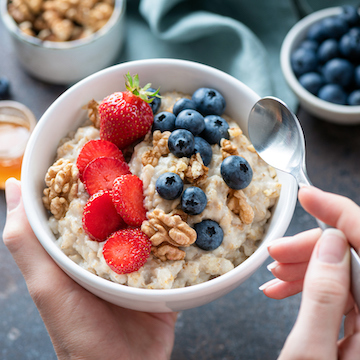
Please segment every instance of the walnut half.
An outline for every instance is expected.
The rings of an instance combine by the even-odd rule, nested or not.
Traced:
[[[69,160],[61,158],[54,163],[49,169],[45,177],[45,182],[47,186],[42,193],[44,193],[43,202],[45,206],[54,216],[58,220],[63,217],[68,209],[70,202],[77,197],[79,172],[75,164],[71,163]]]
[[[185,215],[176,210],[167,214],[162,210],[156,209],[151,212],[148,215],[149,220],[143,222],[141,228],[144,233],[149,237],[153,245],[152,250],[153,254],[163,261],[170,260],[181,260],[185,258],[185,252],[178,247],[187,247],[194,243],[197,236],[196,231],[192,228],[182,219],[181,215],[185,217]]]

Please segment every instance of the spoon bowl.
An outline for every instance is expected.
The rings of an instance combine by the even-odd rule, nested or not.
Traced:
[[[309,184],[306,174],[305,159],[305,143],[302,129],[298,120],[284,102],[274,97],[266,97],[259,100],[253,107],[250,114],[248,125],[248,130],[250,139],[254,147],[263,160],[272,166],[282,171],[292,174],[300,184],[304,183]]]

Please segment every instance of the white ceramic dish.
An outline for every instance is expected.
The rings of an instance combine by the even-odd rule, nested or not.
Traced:
[[[113,13],[108,22],[97,32],[83,39],[65,42],[60,42],[42,41],[36,38],[23,33],[18,26],[7,10],[7,0],[0,0],[2,19],[11,36],[15,52],[21,65],[32,75],[39,79],[50,83],[59,84],[71,84],[76,82],[93,73],[113,64],[123,45],[124,40],[126,0],[116,0]]]
[[[341,9],[339,6],[334,8],[329,8],[315,12],[312,14],[307,16],[297,23],[288,33],[283,42],[280,53],[281,67],[285,78],[288,84],[298,98],[301,106],[312,114],[327,121],[340,124],[360,124],[360,106],[352,106],[340,105],[328,102],[321,99],[312,94],[302,87],[295,75],[291,67],[290,58],[291,53],[297,48],[301,41],[305,39],[307,31],[314,23],[318,22],[327,17],[336,15],[340,13]]]
[[[282,184],[281,194],[264,241],[257,251],[249,258],[233,270],[219,277],[204,283],[184,288],[164,290],[141,289],[129,287],[108,281],[85,270],[68,258],[54,243],[55,238],[48,225],[48,215],[42,203],[42,191],[44,187],[44,175],[53,161],[59,140],[71,130],[77,128],[85,117],[82,107],[91,99],[101,99],[111,93],[124,90],[123,77],[128,71],[132,74],[139,74],[142,85],[151,82],[155,88],[160,86],[162,91],[176,90],[191,93],[200,86],[216,87],[224,96],[227,102],[226,113],[235,119],[246,134],[248,114],[254,104],[260,97],[238,80],[216,69],[200,64],[188,61],[165,59],[153,59],[124,63],[101,71],[79,82],[64,93],[52,104],[39,121],[30,139],[24,156],[22,172],[22,190],[25,209],[31,225],[41,244],[62,269],[71,277],[89,291],[108,301],[127,308],[144,311],[157,312],[178,311],[202,305],[218,298],[236,288],[259,268],[268,256],[267,245],[272,239],[283,236],[292,218],[297,196],[297,185],[292,176],[279,172],[279,179]]]

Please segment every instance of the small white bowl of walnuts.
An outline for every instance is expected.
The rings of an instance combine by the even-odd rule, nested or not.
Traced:
[[[18,60],[28,73],[41,80],[56,84],[70,84],[80,80],[85,77],[114,63],[122,47],[124,38],[124,21],[126,4],[126,0],[88,0],[84,1],[76,0],[1,0],[1,11],[3,21],[11,37]]]

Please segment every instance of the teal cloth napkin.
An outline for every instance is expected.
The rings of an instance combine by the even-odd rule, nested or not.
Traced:
[[[322,8],[352,3],[357,6],[357,1],[307,0],[251,0],[128,0],[127,5],[127,41],[120,61],[150,58],[176,58],[196,61],[212,66],[232,75],[248,85],[261,96],[273,95],[283,99],[295,112],[297,103],[296,98],[287,85],[281,71],[279,55],[282,42],[288,31],[301,17]]]

